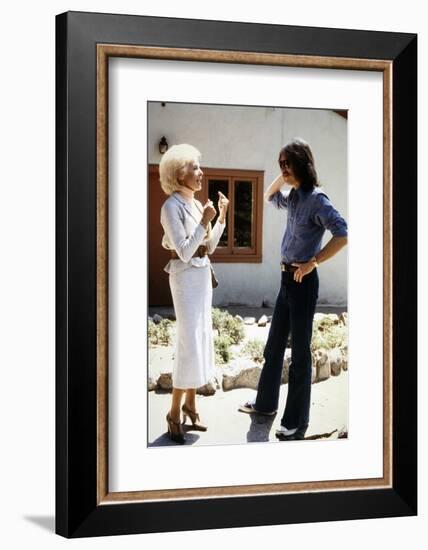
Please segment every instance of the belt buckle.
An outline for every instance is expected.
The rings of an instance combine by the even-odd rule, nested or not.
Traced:
[[[281,262],[281,271],[283,272],[292,273],[297,269],[296,267],[291,265],[284,262]]]

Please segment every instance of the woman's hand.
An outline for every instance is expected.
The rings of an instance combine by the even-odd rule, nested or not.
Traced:
[[[215,208],[211,200],[208,200],[203,207],[203,213],[201,221],[202,225],[206,226],[207,227],[210,221],[215,217],[217,213]]]
[[[228,209],[229,201],[226,196],[219,191],[218,190],[219,199],[218,203],[219,215],[219,220],[222,224],[223,223],[225,222],[226,214]]]

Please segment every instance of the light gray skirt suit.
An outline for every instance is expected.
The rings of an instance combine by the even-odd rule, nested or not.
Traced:
[[[190,201],[183,198],[179,193],[174,192],[164,203],[161,209],[161,223],[165,232],[162,241],[162,247],[176,252],[180,259],[171,259],[164,269],[168,274],[177,323],[177,338],[172,377],[173,387],[179,389],[197,388],[207,383],[214,374],[214,352],[212,322],[212,287],[209,257],[192,257],[200,245],[207,245],[208,254],[213,253],[226,226],[217,220],[208,239],[207,231],[200,223],[202,216],[202,204],[197,200],[200,211]]]

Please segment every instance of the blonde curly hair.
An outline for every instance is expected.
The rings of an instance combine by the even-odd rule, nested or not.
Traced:
[[[194,146],[187,144],[180,144],[178,145],[173,145],[162,157],[159,167],[160,183],[163,191],[168,195],[180,189],[180,185],[179,180],[185,176],[189,164],[193,164],[195,160],[199,161],[201,154]]]

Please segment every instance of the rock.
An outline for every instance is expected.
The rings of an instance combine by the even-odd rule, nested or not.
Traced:
[[[246,388],[257,389],[259,379],[262,367],[247,359],[236,359],[227,367],[223,369],[223,377],[222,382],[223,390],[227,391],[238,388]]]
[[[348,437],[348,431],[346,426],[343,426],[339,431],[338,435],[338,439],[347,439]]]
[[[215,369],[215,373],[214,377],[217,389],[221,389],[222,387],[223,372],[223,368],[219,367],[216,367]]]
[[[327,314],[326,317],[332,321],[332,323],[336,325],[339,324],[339,316],[336,314]]]
[[[222,368],[215,368],[215,375],[211,378],[209,382],[203,386],[197,389],[197,394],[208,396],[215,394],[217,390],[221,389],[222,386],[223,370]]]
[[[347,312],[342,312],[339,317],[339,321],[346,326],[348,325],[348,316]]]
[[[330,368],[331,374],[334,376],[339,376],[342,370],[343,357],[340,349],[338,348],[334,348],[330,350],[329,349],[328,355],[330,364]]]
[[[312,384],[315,383],[316,380],[317,370],[313,365],[312,367],[312,371],[311,382]]]
[[[254,362],[246,358],[237,358],[230,365],[222,369],[223,376],[222,385],[224,391],[241,388],[257,389],[261,371],[263,367],[263,365]],[[291,361],[291,349],[286,350],[281,378],[281,384],[287,384],[289,376],[289,368]]]
[[[316,382],[322,381],[329,378],[331,374],[329,357],[325,349],[319,349],[314,352],[313,357],[313,363],[317,371]]]
[[[256,320],[254,317],[244,317],[244,319],[243,320],[246,325],[251,325],[255,324]]]
[[[341,348],[342,360],[342,369],[343,371],[347,371],[348,369],[348,346],[346,345]]]
[[[196,393],[200,395],[209,396],[213,395],[216,393],[217,387],[217,382],[215,378],[212,378],[208,383],[201,387],[197,388]]]
[[[232,361],[230,365],[222,369],[223,376],[222,385],[224,391],[241,388],[257,389],[261,371],[263,367],[263,364],[258,364],[247,358],[239,358]],[[289,377],[289,369],[291,361],[291,349],[287,349],[285,354],[281,379],[281,384],[287,384]]]
[[[236,317],[235,318],[240,321],[243,322],[244,322],[244,319],[238,314],[234,316]]]
[[[148,379],[148,391],[152,391],[156,389],[157,387],[157,382],[156,377],[153,376],[149,374]]]
[[[320,322],[325,318],[326,314],[321,313],[317,312],[314,315],[314,321],[319,322]]]
[[[157,381],[162,371],[165,372],[172,370],[172,364],[169,363],[170,359],[170,355],[167,350],[163,347],[152,347],[147,351],[149,352],[148,371],[147,383],[148,387],[148,391],[152,391],[158,389]]]
[[[155,324],[159,324],[163,319],[159,314],[155,314],[153,317],[153,321]]]
[[[159,374],[157,381],[153,375],[149,375],[149,391],[156,389],[167,391],[172,391],[172,372],[164,372]],[[196,389],[197,394],[207,396],[214,395],[217,390],[221,388],[222,374],[221,369],[216,369],[215,376],[213,376],[209,382],[203,386]]]
[[[329,314],[317,312],[314,316],[314,321],[320,323],[321,325],[324,321],[327,325],[335,324],[339,324],[339,316],[336,314]]]
[[[166,372],[160,374],[157,380],[157,387],[162,390],[167,391],[172,391],[172,373],[170,372]]]
[[[289,378],[289,363],[284,362],[283,367],[281,378],[281,384],[288,384]]]
[[[259,327],[265,327],[267,324],[267,317],[268,316],[264,315],[258,320],[258,323],[257,323]]]
[[[281,379],[281,384],[288,384],[289,378],[289,373],[291,362],[291,349],[287,347],[285,354],[282,374]],[[317,380],[317,369],[314,363],[315,362],[313,357],[313,364],[311,368],[312,370],[311,383],[315,383]]]
[[[289,376],[289,369],[291,361],[291,349],[287,348],[285,353],[283,367],[281,378],[281,384],[288,384]]]
[[[149,321],[153,322],[153,317],[149,316],[148,319]]]

